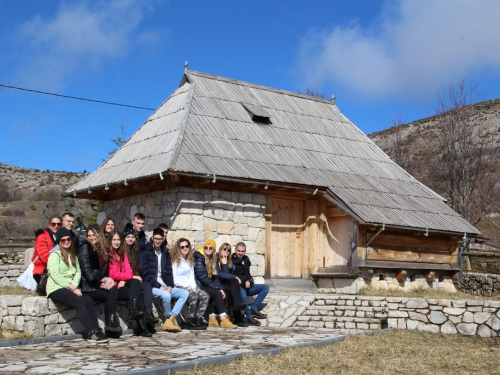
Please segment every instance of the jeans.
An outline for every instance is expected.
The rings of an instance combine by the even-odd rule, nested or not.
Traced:
[[[247,318],[252,318],[252,314],[250,310],[251,309],[258,310],[262,302],[263,302],[269,291],[269,286],[265,284],[255,284],[250,288],[248,289],[240,287],[240,293],[241,301],[247,304],[247,306],[244,310],[245,314]],[[256,298],[250,309],[248,302],[247,296],[252,296],[256,295],[258,296]]]
[[[157,288],[152,288],[152,292],[154,297],[160,297],[164,308],[165,314],[165,319],[171,316],[178,316],[182,309],[189,296],[189,292],[185,289],[174,287],[169,294],[168,291]],[[177,298],[176,302],[172,310],[171,303],[171,298]]]

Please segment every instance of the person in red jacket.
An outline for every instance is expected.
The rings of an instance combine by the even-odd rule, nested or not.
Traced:
[[[54,248],[56,244],[55,240],[57,231],[62,225],[62,218],[59,216],[53,216],[49,218],[48,226],[41,234],[37,236],[35,243],[34,249],[35,249],[32,259],[34,261],[34,265],[33,276],[37,283],[37,285],[40,281],[41,274],[45,271],[47,264],[50,250]]]

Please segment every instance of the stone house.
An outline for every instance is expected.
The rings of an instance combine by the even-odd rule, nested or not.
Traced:
[[[318,279],[321,286],[333,285],[331,280],[355,279],[360,276],[383,284],[389,280],[399,284],[414,281],[432,284],[457,275],[461,270],[460,242],[463,236],[475,237],[480,233],[448,206],[443,198],[422,184],[397,165],[364,134],[342,114],[334,102],[326,100],[198,72],[186,70],[178,88],[147,120],[122,147],[97,169],[68,190],[65,195],[100,201],[98,222],[111,215],[122,226],[138,211],[147,216],[146,229],[151,230],[162,221],[171,226],[170,242],[185,236],[199,246],[209,237],[218,243],[245,241],[256,275],[268,278]]]

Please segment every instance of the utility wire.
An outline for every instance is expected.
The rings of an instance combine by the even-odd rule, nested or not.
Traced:
[[[111,105],[126,107],[131,108],[141,109],[154,111],[156,109],[136,106],[123,104],[109,102],[97,100],[82,98],[70,96],[47,92],[35,90],[23,88],[7,85],[0,84],[0,87],[2,87],[14,89],[42,94],[49,95],[66,98],[72,99],[92,102]]]

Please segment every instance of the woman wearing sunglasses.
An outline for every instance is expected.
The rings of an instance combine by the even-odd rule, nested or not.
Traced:
[[[69,230],[65,228],[61,228],[57,231],[56,240],[58,247],[50,255],[48,259],[48,268],[49,276],[46,287],[47,295],[54,303],[59,303],[76,309],[80,321],[87,331],[88,335],[88,340],[100,343],[109,341],[99,327],[98,323],[97,314],[94,308],[93,300],[88,295],[83,295],[81,291],[78,287],[81,279],[81,271],[77,257],[76,251],[72,242],[71,234]]]
[[[128,320],[136,322],[135,334],[144,337],[151,337],[152,333],[147,328],[144,321],[144,312],[140,310],[144,304],[141,292],[141,282],[138,278],[134,276],[129,260],[124,248],[121,234],[116,230],[112,230],[108,235],[108,242],[110,263],[109,268],[109,275],[113,280],[118,289],[119,294],[118,299],[123,300],[122,296],[123,290],[127,290],[130,302]]]
[[[219,248],[216,258],[215,264],[218,277],[221,282],[230,296],[233,308],[234,321],[237,326],[244,327],[248,327],[248,324],[243,321],[241,310],[245,308],[247,305],[241,301],[240,294],[240,281],[238,277],[232,273],[233,269],[233,265],[231,259],[231,245],[228,243],[223,243]]]
[[[59,216],[52,216],[49,220],[48,227],[39,234],[36,238],[34,248],[35,250],[33,255],[32,260],[36,259],[34,262],[33,277],[38,285],[40,282],[41,274],[45,271],[50,253],[50,250],[54,248],[57,245],[56,240],[56,234],[58,230],[62,225],[62,218]]]
[[[112,278],[108,277],[109,267],[109,257],[104,236],[98,224],[92,224],[87,228],[86,237],[80,245],[78,251],[78,258],[82,273],[82,294],[87,295],[95,301],[104,302],[105,318],[105,331],[120,332],[122,331],[116,309],[118,297],[118,291]]]
[[[186,329],[197,330],[203,330],[208,327],[203,321],[203,317],[207,308],[210,297],[207,293],[199,288],[196,283],[193,266],[194,262],[193,250],[189,241],[184,238],[180,238],[170,251],[172,262],[172,267],[174,282],[175,286],[189,291],[187,314],[187,320]]]
[[[210,301],[214,302],[216,314],[210,314],[208,325],[210,327],[216,327],[234,329],[238,327],[230,321],[230,317],[225,313],[225,301],[227,301],[227,296],[223,286],[220,282],[217,276],[215,250],[216,244],[214,240],[210,239],[205,242],[203,249],[194,252],[194,268],[196,281],[199,287],[204,291],[210,295]]]

